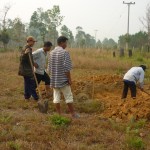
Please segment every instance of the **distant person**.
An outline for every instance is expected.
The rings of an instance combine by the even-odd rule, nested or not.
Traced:
[[[38,100],[39,99],[35,89],[36,86],[33,74],[33,72],[30,61],[29,56],[30,54],[32,61],[32,62],[35,68],[39,67],[38,66],[35,62],[34,64],[32,53],[32,48],[34,45],[36,41],[32,36],[28,36],[30,37],[27,37],[27,43],[24,47],[21,53],[20,60],[19,70],[18,74],[22,76],[23,76],[24,80],[24,96],[25,100],[29,100],[31,96],[32,96],[34,100]]]
[[[71,79],[71,75],[70,72],[72,68],[72,65],[69,52],[66,50],[64,49],[67,47],[67,43],[68,39],[66,37],[62,36],[60,36],[57,40],[57,42],[58,46],[53,50],[50,53],[49,69],[51,77],[51,81],[50,85],[53,89],[54,100],[53,101],[55,105],[56,103],[56,108],[57,112],[61,115],[61,110],[60,106],[61,94],[62,93],[68,106],[69,110],[74,118],[78,118],[80,116],[74,112],[73,101],[73,96],[71,91],[71,87],[70,87],[72,83]]]
[[[38,85],[41,81],[45,82],[46,92],[46,94],[49,98],[50,94],[50,78],[48,74],[47,74],[45,70],[46,68],[47,56],[47,52],[49,52],[52,46],[52,43],[49,41],[45,42],[44,41],[44,45],[43,48],[41,48],[37,50],[32,53],[34,62],[36,63],[38,67],[36,69],[35,67],[35,72],[38,83]]]
[[[141,65],[138,67],[132,67],[125,75],[123,79],[124,85],[124,87],[122,95],[122,99],[125,99],[126,98],[128,93],[128,89],[130,88],[131,94],[131,96],[134,100],[136,97],[136,85],[138,81],[139,83],[139,88],[143,91],[144,82],[144,78],[146,67],[145,65]]]

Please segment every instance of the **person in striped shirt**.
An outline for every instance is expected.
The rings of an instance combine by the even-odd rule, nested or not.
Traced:
[[[70,87],[72,83],[71,79],[71,75],[70,72],[72,68],[72,65],[69,52],[66,50],[64,49],[67,47],[67,43],[68,39],[64,36],[60,36],[57,40],[57,42],[58,46],[53,50],[50,53],[50,55],[48,69],[50,73],[51,79],[50,87],[53,88],[53,95],[54,99],[53,101],[56,106],[56,108],[57,112],[61,115],[60,101],[61,97],[61,93],[62,93],[68,106],[70,113],[71,111],[72,117],[79,117],[79,115],[74,112],[73,101],[73,95]]]

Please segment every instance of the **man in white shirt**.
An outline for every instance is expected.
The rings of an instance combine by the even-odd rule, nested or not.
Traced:
[[[134,100],[136,97],[136,85],[138,81],[139,83],[140,89],[143,90],[144,80],[144,78],[146,67],[145,65],[142,65],[138,67],[132,67],[125,75],[123,79],[124,85],[124,87],[122,95],[122,99],[125,99],[126,98],[128,93],[128,89],[130,88],[131,94],[131,96]]]
[[[38,85],[41,81],[45,82],[46,93],[48,97],[49,95],[50,97],[50,92],[49,94],[50,88],[50,78],[48,74],[47,74],[45,70],[46,70],[47,54],[47,52],[49,52],[52,46],[52,43],[48,41],[46,42],[44,42],[44,44],[43,48],[41,48],[37,50],[32,53],[33,55],[33,59],[35,63],[36,63],[38,67],[36,69],[35,67],[35,72],[38,83]]]

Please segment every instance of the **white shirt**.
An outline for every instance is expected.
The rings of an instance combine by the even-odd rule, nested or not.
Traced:
[[[46,67],[47,53],[42,49],[44,48],[41,48],[37,50],[32,53],[33,54],[33,58],[34,62],[38,64],[38,68],[35,68],[35,73],[39,74],[44,75],[44,74]]]
[[[143,87],[144,79],[145,72],[144,71],[142,68],[143,67],[132,67],[125,75],[123,79],[125,80],[132,81],[136,83],[139,82],[141,87]]]

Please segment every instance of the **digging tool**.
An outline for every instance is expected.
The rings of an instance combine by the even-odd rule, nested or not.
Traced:
[[[148,95],[150,96],[150,92],[149,94],[148,92],[143,90],[142,92],[143,92]]]
[[[40,99],[38,103],[38,107],[40,112],[43,113],[47,113],[48,109],[48,100],[44,100],[42,99],[42,95],[40,89],[38,85],[38,83],[34,70],[34,68],[30,53],[28,54],[29,56],[29,58],[33,73],[35,81],[38,91],[39,95],[39,99]]]
[[[146,91],[140,89],[142,88],[138,87],[138,89],[139,89],[144,93],[150,96],[150,93],[149,93]]]
[[[92,93],[92,100],[94,100],[94,74],[92,80],[93,78],[93,80]]]

